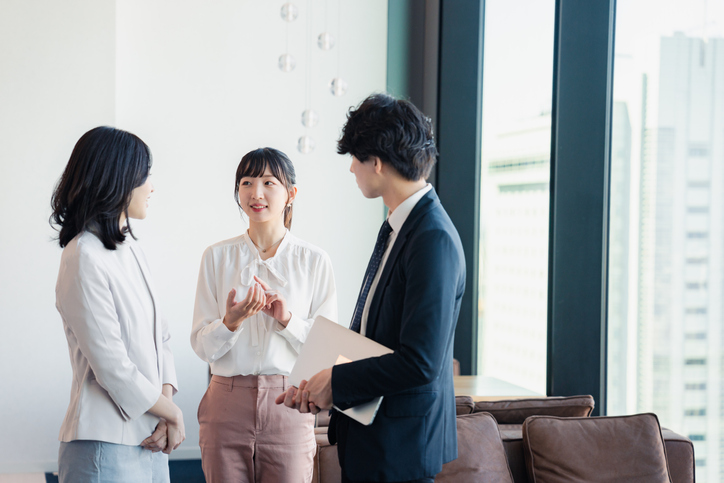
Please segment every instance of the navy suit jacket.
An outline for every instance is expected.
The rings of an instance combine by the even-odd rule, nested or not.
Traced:
[[[373,424],[365,426],[337,411],[333,411],[329,429],[330,442],[338,444],[339,463],[348,479],[362,481],[405,481],[434,475],[441,472],[442,464],[457,458],[457,441],[452,359],[454,334],[465,285],[465,261],[461,242],[458,234],[435,192],[431,189],[415,206],[400,230],[384,267],[370,306],[365,335],[393,350],[392,354],[335,366],[332,372],[333,402],[342,410],[378,396],[385,396]]]

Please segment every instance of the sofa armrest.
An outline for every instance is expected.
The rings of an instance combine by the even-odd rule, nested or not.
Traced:
[[[331,411],[323,410],[315,415],[315,428],[328,427],[331,417]]]
[[[327,433],[327,427],[317,427],[315,430],[315,438],[317,445],[317,450],[313,460],[314,465],[312,483],[337,483],[341,482],[341,469],[339,463],[336,445],[330,445]]]
[[[694,483],[695,479],[695,468],[694,447],[692,441],[685,437],[665,428],[662,428],[667,458],[669,466],[670,475],[673,483]]]

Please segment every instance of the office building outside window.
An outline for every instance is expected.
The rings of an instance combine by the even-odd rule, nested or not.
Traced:
[[[554,30],[554,0],[527,0],[513,3],[502,0],[486,0],[483,82],[483,134],[481,183],[481,214],[478,373],[499,378],[542,394],[546,392],[546,359],[550,162],[552,78]]]
[[[724,7],[722,3],[677,0],[666,4],[650,0],[632,0],[617,4],[610,208],[608,338],[608,415],[651,411],[657,414],[662,425],[689,437],[694,443],[697,482],[724,482],[724,305]]]

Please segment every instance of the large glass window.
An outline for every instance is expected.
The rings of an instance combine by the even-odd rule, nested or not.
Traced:
[[[512,3],[505,0],[486,0],[483,83],[483,134],[481,182],[481,214],[478,373],[499,378],[544,394],[546,389],[547,273],[548,251],[552,73],[554,32],[554,0],[527,0]]]
[[[631,0],[617,3],[611,178],[609,264],[608,415],[652,411],[658,415],[661,424],[689,437],[695,445],[697,482],[724,481],[724,320],[724,3],[701,0]]]

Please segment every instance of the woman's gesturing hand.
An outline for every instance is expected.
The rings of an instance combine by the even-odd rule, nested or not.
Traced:
[[[258,313],[267,303],[263,287],[259,283],[255,283],[249,290],[245,299],[239,302],[235,302],[236,289],[232,288],[228,295],[226,303],[226,314],[224,317],[223,322],[230,331],[236,331],[245,319]]]
[[[264,313],[277,320],[285,327],[286,327],[291,318],[291,313],[288,308],[288,304],[286,300],[279,292],[275,291],[265,282],[256,276],[253,277],[264,290],[266,294],[266,303],[262,310]]]

